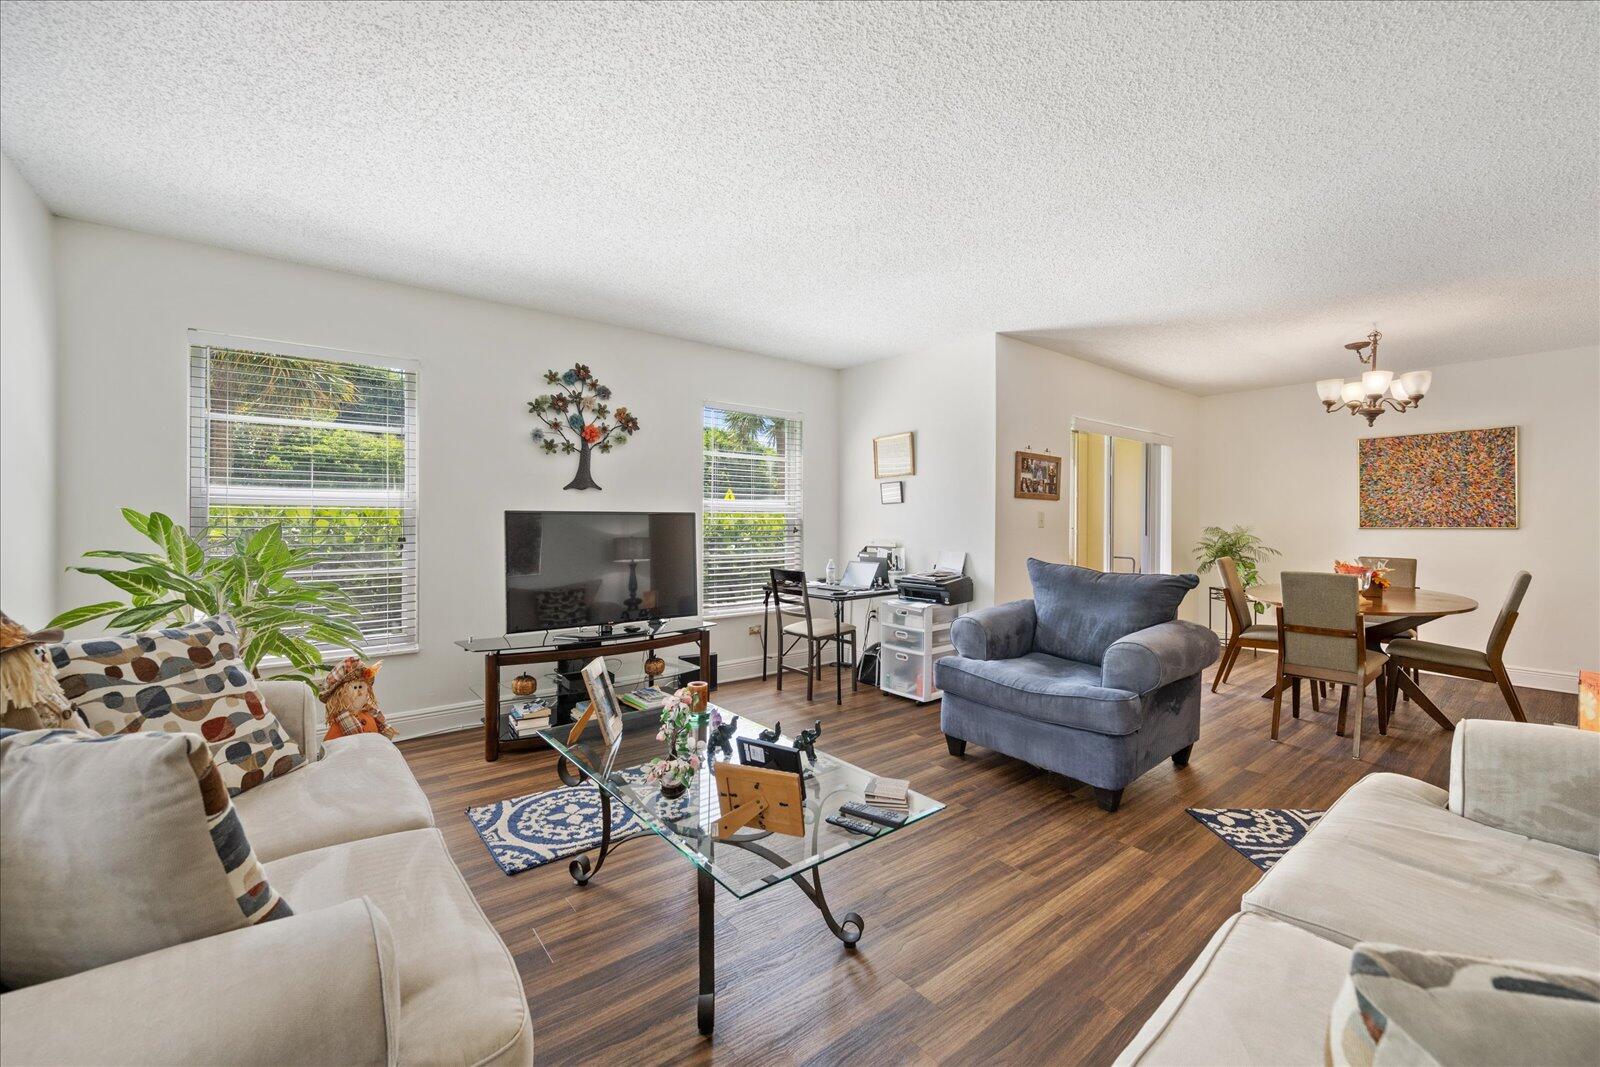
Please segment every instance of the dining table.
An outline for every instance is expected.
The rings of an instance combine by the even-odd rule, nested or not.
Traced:
[[[1428,622],[1447,616],[1467,613],[1477,609],[1477,601],[1461,594],[1418,588],[1403,588],[1390,586],[1377,598],[1360,597],[1357,610],[1365,625],[1365,641],[1370,651],[1382,651],[1382,643]],[[1247,599],[1274,609],[1282,608],[1283,599],[1281,583],[1262,583],[1246,590]],[[1453,730],[1453,724],[1433,709],[1425,707],[1425,711],[1445,730]],[[1280,688],[1276,681],[1262,697],[1270,700]]]

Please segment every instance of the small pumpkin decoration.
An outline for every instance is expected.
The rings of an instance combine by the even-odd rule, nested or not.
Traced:
[[[656,685],[658,678],[666,671],[666,663],[657,653],[651,651],[644,663],[643,668],[648,679],[648,683],[652,688]]]
[[[531,696],[537,691],[537,682],[533,676],[525,672],[514,678],[511,686],[513,694],[519,697],[526,697]]]

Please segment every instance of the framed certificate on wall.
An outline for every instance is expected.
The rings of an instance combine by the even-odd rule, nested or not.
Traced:
[[[898,433],[874,437],[873,448],[874,477],[878,479],[899,478],[915,474],[915,458],[914,431]]]

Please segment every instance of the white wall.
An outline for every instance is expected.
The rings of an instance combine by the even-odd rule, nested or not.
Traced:
[[[903,543],[910,570],[930,568],[941,549],[965,550],[977,606],[994,602],[994,526],[991,502],[994,491],[995,374],[993,334],[954,340],[937,347],[840,371],[840,443],[839,448],[840,548],[851,557],[869,540],[888,539]],[[882,504],[872,465],[872,438],[908,430],[916,432],[916,475],[904,479],[904,504]]]
[[[419,362],[420,490],[420,654],[391,657],[379,693],[387,713],[446,708],[425,721],[437,726],[468,721],[469,686],[481,679],[481,660],[455,648],[454,639],[503,632],[502,512],[507,509],[700,510],[700,406],[711,401],[798,412],[805,416],[805,564],[818,573],[837,549],[837,371],[74,221],[56,221],[62,405],[59,558],[69,563],[86,549],[132,543],[116,511],[122,506],[186,515],[187,330],[191,328],[412,359]],[[562,491],[576,460],[536,453],[525,402],[542,391],[541,374],[585,361],[641,419],[642,429],[625,448],[594,460],[601,492]],[[730,675],[759,647],[745,632],[751,619],[725,621],[712,642]],[[62,583],[61,603],[84,603],[102,592],[93,580],[73,574]]]
[[[51,222],[50,213],[7,157],[0,156],[0,601],[7,613],[29,627],[41,627],[57,612],[54,591],[59,567],[56,552],[56,347]]]
[[[1074,417],[1166,435],[1172,439],[1173,568],[1180,572],[1192,569],[1189,551],[1197,534],[1197,489],[1201,471],[1200,400],[1193,396],[1003,335],[996,338],[997,448],[995,458],[995,509],[998,601],[1032,596],[1025,565],[1030,556],[1053,562],[1070,562],[1070,469],[1064,460],[1061,501],[1019,499],[1014,496],[1014,452],[1043,450],[1066,458],[1071,446],[1070,433]],[[1187,598],[1181,612],[1185,617],[1204,619],[1204,579],[1201,589]]]
[[[1327,569],[1334,559],[1364,555],[1417,557],[1420,586],[1469,595],[1481,604],[1476,612],[1427,624],[1424,639],[1482,648],[1515,572],[1526,568],[1534,577],[1505,656],[1518,684],[1575,690],[1574,671],[1600,665],[1600,350],[1589,348],[1435,367],[1431,391],[1421,407],[1405,414],[1385,413],[1370,430],[1361,418],[1322,412],[1312,383],[1205,398],[1202,406],[1205,459],[1199,497],[1201,525],[1249,525],[1285,555],[1263,569],[1266,580],[1275,580],[1280,569]],[[1509,425],[1519,426],[1521,525],[1515,530],[1360,530],[1357,516],[1357,439],[1368,437]]]

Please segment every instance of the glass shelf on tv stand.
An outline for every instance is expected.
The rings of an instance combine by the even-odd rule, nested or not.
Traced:
[[[501,652],[544,652],[572,648],[575,658],[587,652],[601,651],[608,644],[644,642],[657,637],[672,637],[697,630],[714,628],[717,623],[708,621],[680,620],[667,623],[652,631],[647,623],[625,623],[614,626],[612,633],[603,636],[592,629],[564,635],[561,640],[551,640],[545,631],[533,631],[525,633],[466,638],[455,642],[457,646],[470,653]],[[636,630],[626,630],[627,626],[637,626]]]

